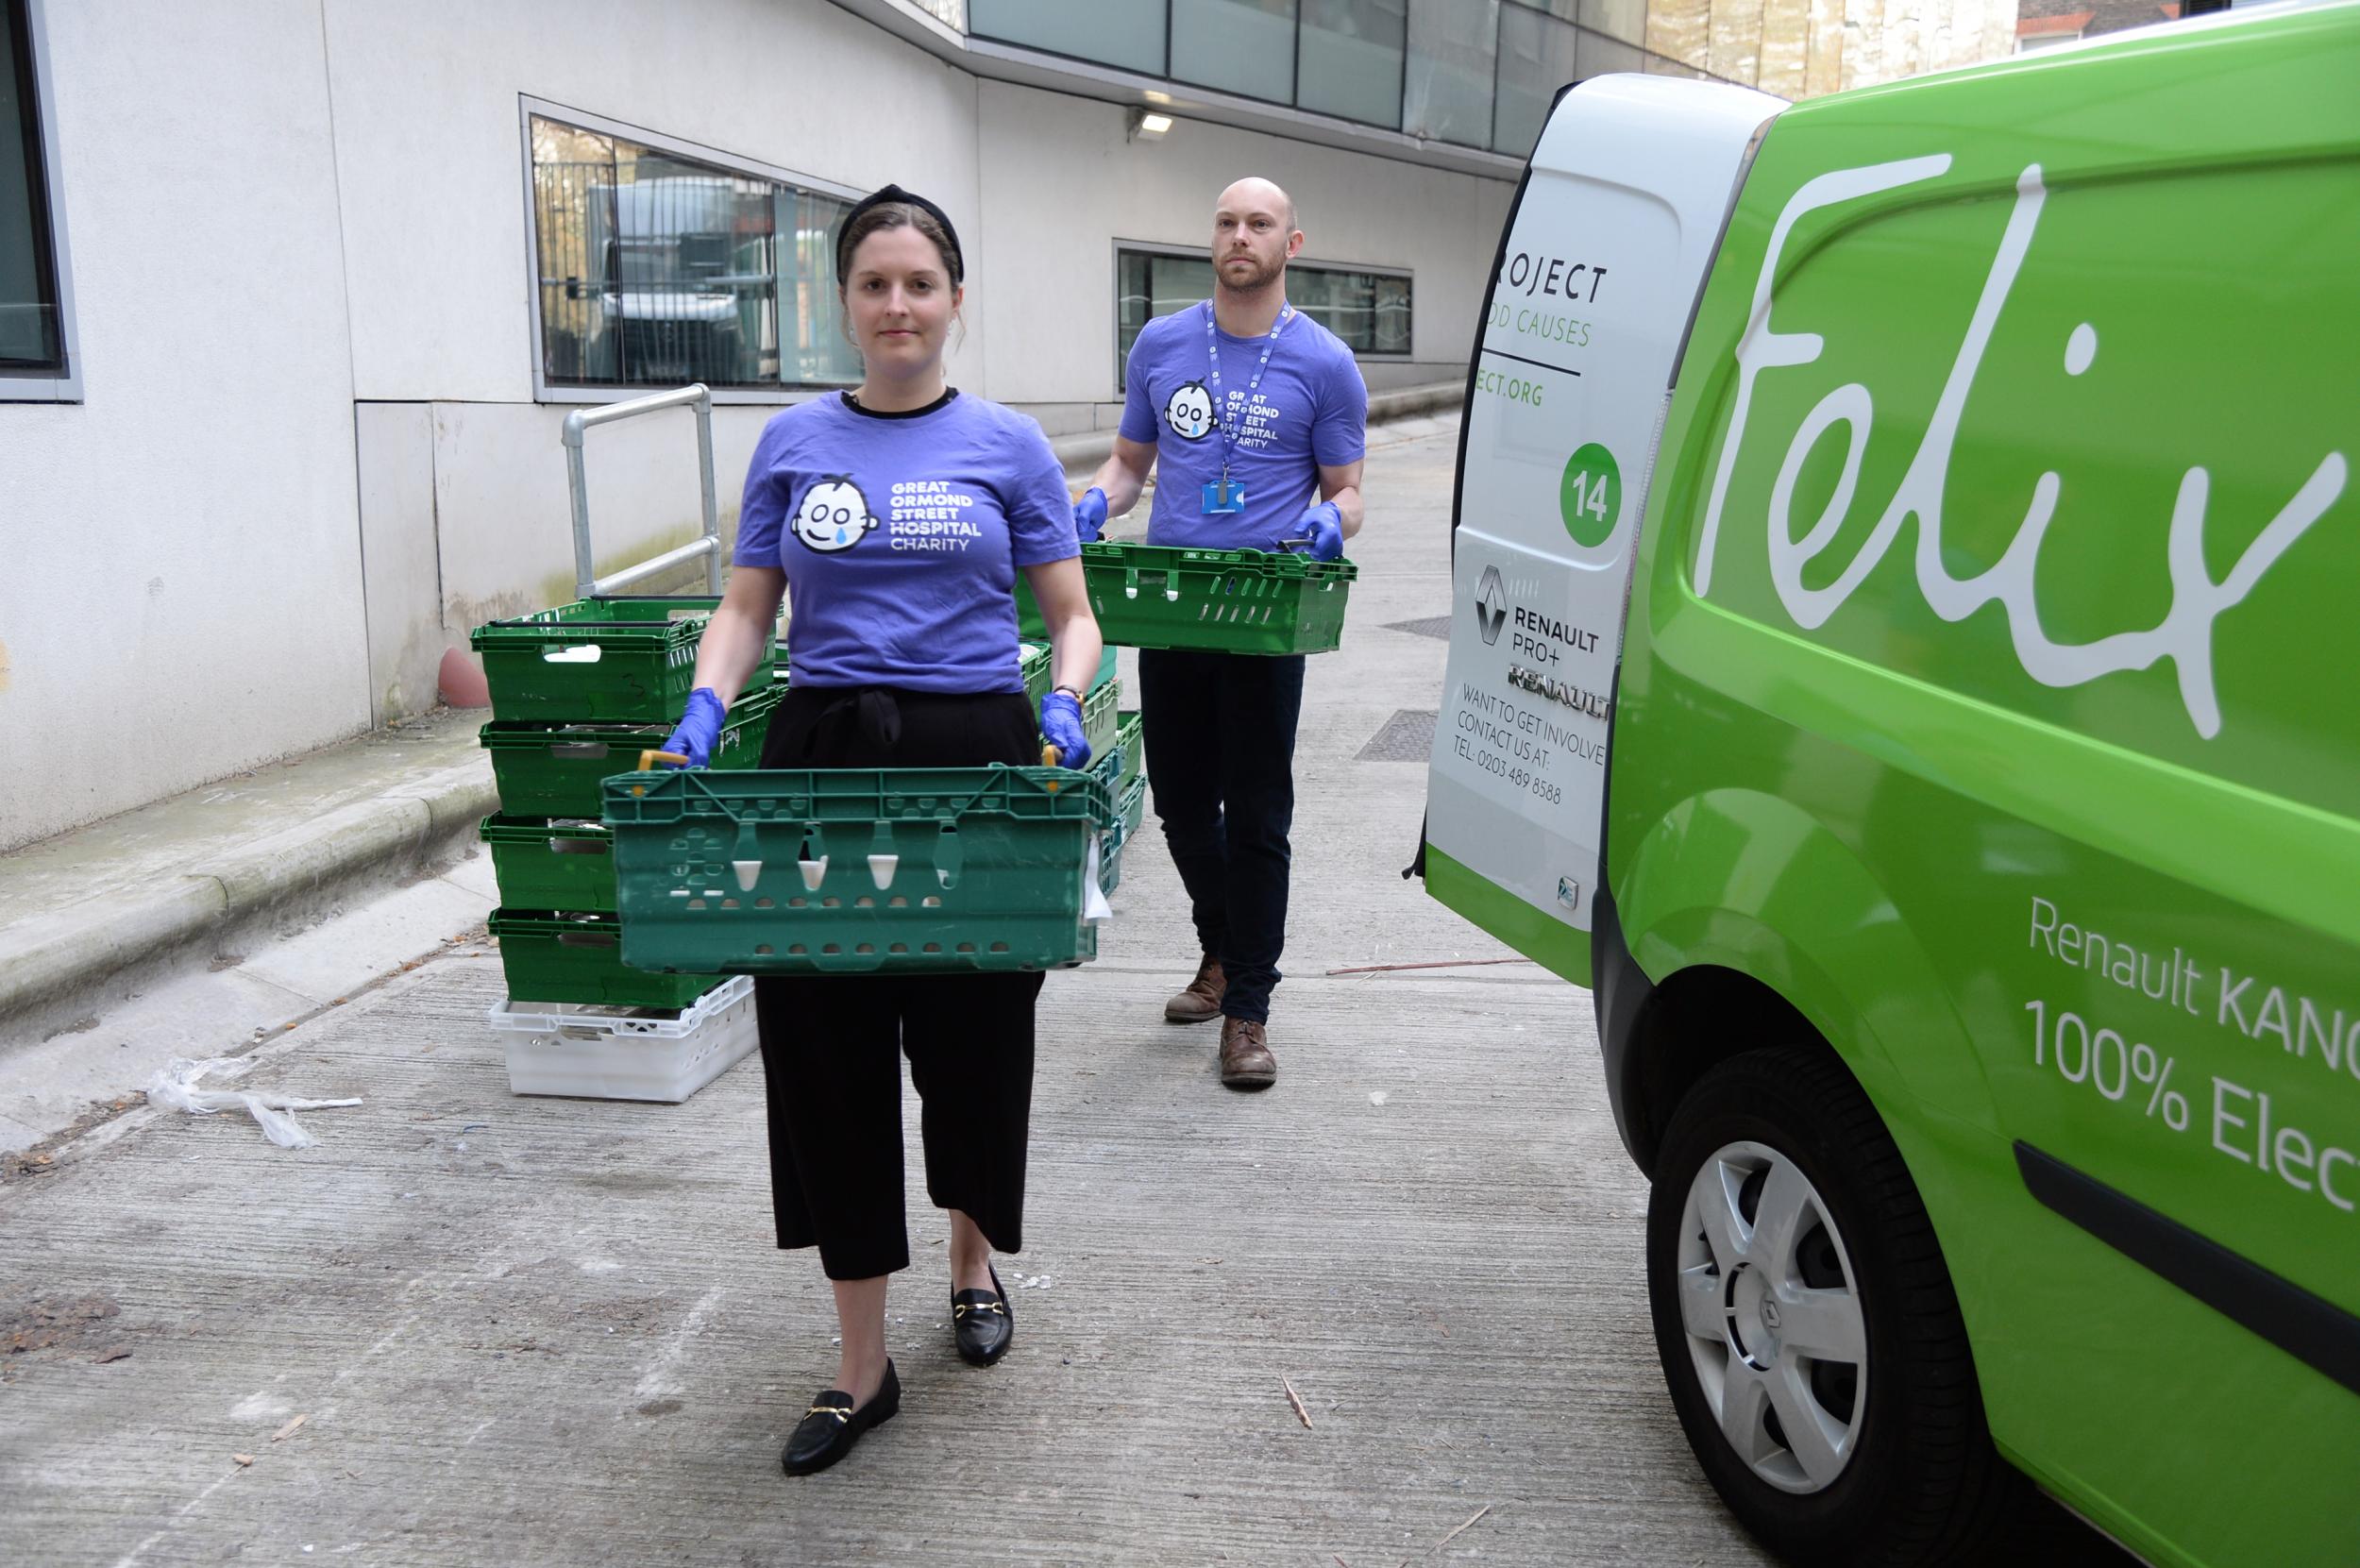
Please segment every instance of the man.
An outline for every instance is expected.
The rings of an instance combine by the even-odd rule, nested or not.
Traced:
[[[1272,550],[1299,548],[1332,561],[1360,527],[1367,391],[1349,348],[1286,301],[1286,264],[1305,244],[1290,197],[1268,179],[1244,178],[1221,193],[1213,221],[1214,299],[1148,323],[1129,354],[1125,410],[1113,453],[1075,509],[1077,531],[1092,540],[1108,515],[1128,513],[1161,458],[1147,537],[1149,545]],[[1240,1090],[1268,1087],[1277,1074],[1266,1030],[1284,937],[1293,792],[1291,762],[1303,689],[1305,659],[1141,649],[1139,682],[1148,769],[1156,811],[1189,897],[1203,956],[1195,978],[1165,1005],[1165,1018],[1178,1024],[1222,1019],[1219,1068],[1222,1084]]]

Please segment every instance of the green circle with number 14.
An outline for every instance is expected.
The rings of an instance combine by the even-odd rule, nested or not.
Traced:
[[[1593,548],[1610,537],[1620,515],[1622,499],[1619,469],[1611,454],[1604,446],[1593,442],[1573,452],[1560,481],[1560,512],[1569,532],[1576,543]]]

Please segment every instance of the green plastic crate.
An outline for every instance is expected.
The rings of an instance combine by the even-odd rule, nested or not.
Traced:
[[[601,780],[616,773],[636,770],[641,751],[660,748],[677,722],[677,717],[660,723],[560,724],[494,721],[480,730],[480,745],[490,752],[503,815],[514,818],[596,818],[602,809]],[[784,688],[774,684],[741,697],[729,710],[709,765],[716,768],[748,768],[758,764],[771,714],[783,697]]]
[[[1132,710],[1120,710],[1117,716],[1116,745],[1123,756],[1121,773],[1114,785],[1118,791],[1127,788],[1130,784],[1143,774],[1145,767],[1143,733],[1143,719],[1139,712]]]
[[[1119,682],[1094,688],[1082,703],[1083,730],[1094,759],[1103,758],[1118,744],[1121,690]],[[1043,747],[1048,744],[1044,735],[1041,740]]]
[[[1118,667],[1117,645],[1110,640],[1104,643],[1101,661],[1090,683],[1089,691],[1094,692],[1117,681]]]
[[[984,767],[658,772],[615,777],[605,784],[605,819],[614,831],[624,958],[639,968],[695,973],[913,973],[1031,970],[1071,966],[1096,956],[1096,928],[1081,921],[1087,840],[1111,820],[1115,805],[1100,780],[1062,768]]]
[[[1100,885],[1103,893],[1111,895],[1120,885],[1121,866],[1126,847],[1135,836],[1143,818],[1145,808],[1146,783],[1142,778],[1123,790],[1115,820],[1110,824],[1102,841],[1100,867]]]
[[[1338,648],[1356,565],[1347,560],[1322,562],[1301,553],[1194,549],[1099,542],[1081,547],[1088,599],[1108,646],[1269,655],[1323,652]],[[1040,636],[1043,621],[1021,578],[1016,586],[1022,635]]]
[[[1053,654],[1049,644],[1037,642],[1020,643],[1019,662],[1029,703],[1037,712],[1042,698],[1050,691],[1053,682]]]
[[[483,818],[478,835],[490,848],[501,905],[514,908],[613,913],[615,906],[612,832],[598,820],[533,819],[502,815]]]
[[[650,973],[624,966],[621,928],[614,915],[512,909],[503,905],[489,918],[489,932],[498,939],[510,997],[514,1002],[556,1003],[674,1010],[687,1008],[718,982],[712,974]]]
[[[698,644],[717,599],[710,598],[617,597],[577,601],[524,617],[494,621],[474,629],[470,645],[482,658],[496,719],[553,722],[639,721],[669,725],[680,717],[693,684]],[[774,677],[771,665],[758,665],[748,680],[747,691],[767,688]]]

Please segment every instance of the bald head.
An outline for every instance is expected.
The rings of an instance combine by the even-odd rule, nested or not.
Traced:
[[[1248,177],[1235,182],[1223,190],[1217,201],[1216,215],[1225,211],[1246,216],[1258,211],[1275,221],[1283,231],[1290,232],[1299,228],[1295,205],[1289,194],[1272,180],[1258,177]]]
[[[1300,250],[1303,237],[1297,226],[1295,206],[1286,192],[1269,179],[1254,177],[1236,181],[1223,190],[1217,201],[1210,252],[1218,292],[1233,297],[1270,298],[1274,291],[1283,297],[1283,278],[1288,261]]]

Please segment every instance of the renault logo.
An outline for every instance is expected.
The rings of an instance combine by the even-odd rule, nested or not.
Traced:
[[[1486,646],[1495,644],[1508,616],[1509,609],[1503,580],[1496,566],[1486,566],[1479,581],[1475,606],[1479,632]]]

